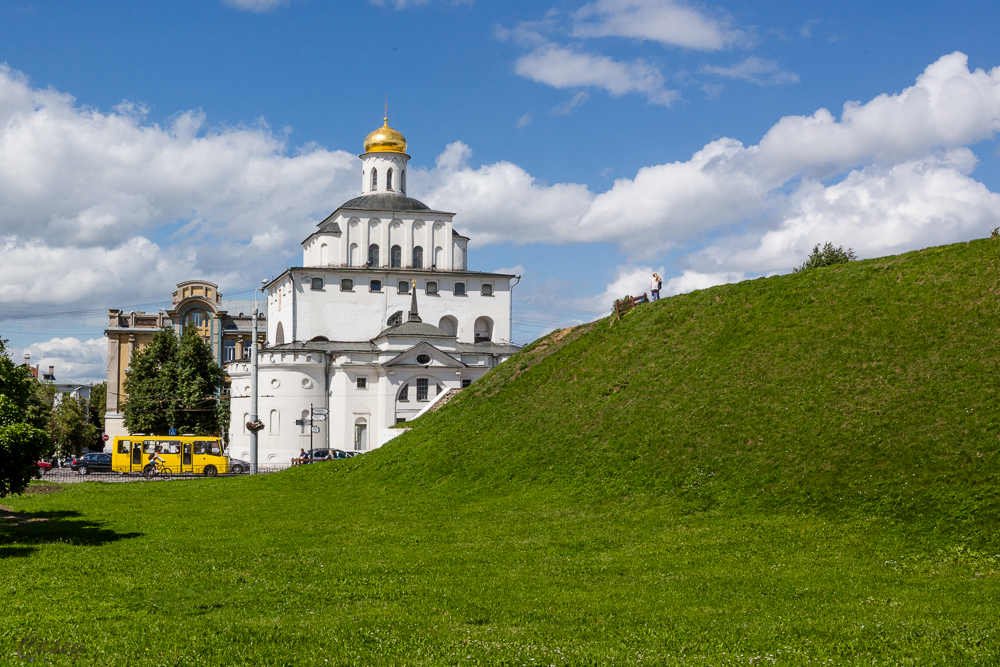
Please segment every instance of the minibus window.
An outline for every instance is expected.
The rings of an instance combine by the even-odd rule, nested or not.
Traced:
[[[129,453],[130,449],[130,441],[126,440],[119,440],[118,445],[117,452],[120,454],[125,454]]]
[[[202,441],[194,441],[194,455],[203,455],[205,452],[205,443]]]
[[[213,440],[210,444],[211,450],[211,454],[217,456],[221,454],[221,450],[218,442]]]

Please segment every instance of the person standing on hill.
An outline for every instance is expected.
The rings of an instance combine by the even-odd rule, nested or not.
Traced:
[[[651,300],[659,300],[660,296],[660,290],[662,286],[662,280],[660,276],[655,272],[652,274],[651,285]]]

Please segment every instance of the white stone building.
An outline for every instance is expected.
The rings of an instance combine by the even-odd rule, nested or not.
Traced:
[[[258,438],[258,459],[261,465],[286,464],[303,448],[334,448],[359,452],[379,446],[399,432],[388,427],[412,418],[441,393],[466,386],[520,349],[511,342],[511,291],[514,275],[469,271],[467,265],[467,239],[453,229],[453,213],[437,211],[406,195],[406,141],[386,123],[366,138],[362,162],[362,195],[339,206],[303,243],[303,266],[288,269],[267,285],[267,347],[259,352],[259,417],[265,425]],[[249,459],[250,365],[246,359],[226,365],[232,381],[231,456]],[[311,407],[330,410],[318,433],[295,421],[308,419]]]

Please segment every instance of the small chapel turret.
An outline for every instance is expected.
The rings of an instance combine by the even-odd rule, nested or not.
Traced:
[[[364,153],[360,155],[362,162],[362,195],[379,194],[395,194],[406,195],[406,168],[410,156],[406,154],[407,143],[402,134],[389,126],[386,113],[383,126],[372,132],[364,139]]]

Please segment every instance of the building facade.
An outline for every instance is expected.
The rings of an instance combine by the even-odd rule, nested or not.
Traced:
[[[123,422],[123,407],[127,398],[124,388],[126,374],[134,353],[150,342],[154,334],[163,328],[172,328],[179,337],[187,327],[195,327],[200,335],[210,346],[217,362],[224,364],[249,356],[252,336],[252,300],[224,300],[216,284],[201,280],[189,280],[177,285],[170,307],[156,312],[109,310],[109,325],[105,332],[109,346],[107,374],[107,403],[105,419],[105,433],[111,438],[128,435]],[[265,341],[266,303],[259,303],[259,345]]]
[[[453,230],[454,213],[435,210],[406,194],[406,140],[386,123],[367,137],[361,158],[362,194],[342,204],[303,241],[303,266],[290,268],[268,283],[267,348],[259,352],[258,415],[265,425],[258,438],[258,459],[261,464],[287,464],[301,449],[329,447],[359,452],[379,446],[399,432],[388,428],[415,416],[440,393],[467,386],[520,349],[511,342],[511,289],[517,276],[468,270],[467,259],[468,238]],[[250,364],[245,359],[226,366],[232,381],[231,455],[249,458]],[[328,418],[310,428],[307,422],[312,407],[329,410]]]

